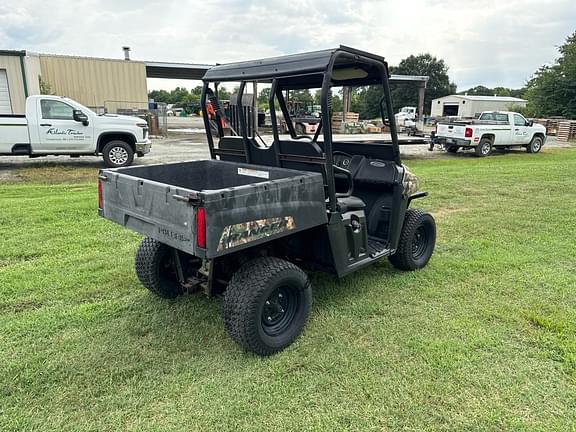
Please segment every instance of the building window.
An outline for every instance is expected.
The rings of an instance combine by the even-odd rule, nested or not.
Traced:
[[[39,103],[41,104],[42,118],[44,119],[67,120],[73,120],[73,108],[69,105],[61,101],[44,99]]]

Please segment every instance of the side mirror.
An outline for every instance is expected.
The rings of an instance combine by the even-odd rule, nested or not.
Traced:
[[[81,122],[84,126],[88,126],[88,124],[89,124],[87,115],[80,110],[74,110],[73,113],[73,119],[78,122]]]
[[[532,120],[528,120],[526,125],[530,127],[532,127],[534,123]]]

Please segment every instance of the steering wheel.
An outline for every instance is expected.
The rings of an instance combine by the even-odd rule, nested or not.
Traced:
[[[348,197],[352,195],[354,186],[353,181],[352,173],[347,169],[340,166],[334,163],[333,162],[333,167],[334,171],[343,174],[347,177],[348,183],[348,188],[347,192],[343,193],[336,193],[336,197]],[[333,151],[333,156],[344,156],[348,161],[347,165],[348,167],[353,156],[347,153],[340,151]]]

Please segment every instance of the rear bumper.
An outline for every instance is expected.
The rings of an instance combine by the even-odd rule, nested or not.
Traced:
[[[476,145],[470,140],[469,140],[458,138],[436,137],[436,143],[438,144],[442,144],[446,146],[452,146],[454,145],[462,147],[471,147]]]
[[[139,157],[141,157],[150,152],[151,148],[151,140],[147,140],[142,142],[138,142],[135,144],[136,150],[136,152]]]

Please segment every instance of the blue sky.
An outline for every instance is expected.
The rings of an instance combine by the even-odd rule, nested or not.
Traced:
[[[177,1],[115,0],[3,0],[0,4],[0,49],[27,49],[35,52],[122,58],[122,45],[131,45],[133,59],[203,63],[226,62],[327,48],[343,44],[374,52],[386,57],[390,64],[396,64],[407,55],[428,52],[446,61],[450,68],[450,76],[461,90],[477,85],[520,87],[541,64],[552,62],[557,56],[557,48],[576,28],[576,4],[573,0],[533,1],[510,0],[506,1],[424,0],[345,1],[270,0],[266,2],[230,0],[181,0]],[[196,83],[165,80],[150,80],[150,88],[170,88],[177,85],[192,86]]]

